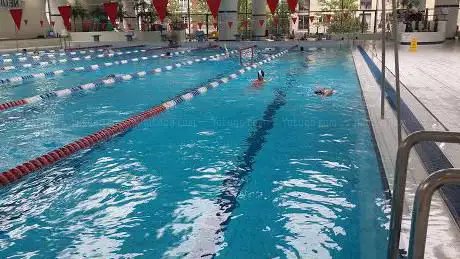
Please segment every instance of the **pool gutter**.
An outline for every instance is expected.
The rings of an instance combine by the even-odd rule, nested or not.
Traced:
[[[397,127],[396,114],[391,108],[390,104],[386,98],[385,110],[386,118],[382,120],[380,117],[380,87],[358,49],[353,49],[352,53],[363,96],[366,106],[372,129],[378,148],[390,191],[393,186],[397,146]],[[457,225],[448,208],[438,193],[433,198],[428,231],[428,235],[425,256],[427,258],[460,258],[460,233]],[[409,237],[411,215],[413,203],[413,198],[418,185],[428,174],[424,167],[420,158],[414,149],[410,156],[402,226],[400,248],[407,250],[407,245]],[[407,136],[407,132],[403,131],[403,138]]]

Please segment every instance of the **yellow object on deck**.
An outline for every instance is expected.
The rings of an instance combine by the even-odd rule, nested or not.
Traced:
[[[213,38],[218,38],[219,34],[217,31],[213,31],[212,33],[211,31],[210,37]]]
[[[410,43],[409,51],[415,52],[417,49],[417,44],[418,46],[417,39],[415,37],[413,38],[412,39]]]

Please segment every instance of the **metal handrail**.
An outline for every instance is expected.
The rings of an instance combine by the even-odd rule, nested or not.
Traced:
[[[429,215],[430,207],[433,193],[445,184],[460,184],[460,167],[455,169],[446,169],[435,172],[429,176],[421,183],[417,189],[414,201],[414,205],[412,217],[409,246],[409,258],[423,259],[424,255],[426,240]]]
[[[460,143],[460,132],[421,131],[420,131],[411,134],[400,144],[397,152],[397,156],[392,197],[391,207],[390,234],[388,249],[388,259],[398,259],[401,226],[403,207],[406,184],[409,153],[414,145],[424,141],[442,142],[449,143]]]

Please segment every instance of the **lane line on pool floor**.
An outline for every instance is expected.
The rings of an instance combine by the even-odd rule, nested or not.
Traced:
[[[185,101],[188,101],[199,95],[203,94],[210,90],[237,78],[244,73],[271,61],[287,53],[289,50],[284,50],[261,61],[246,67],[240,69],[234,73],[203,86],[195,88],[187,93],[178,95],[159,105],[153,107],[143,112],[133,116],[123,121],[89,135],[48,153],[17,166],[4,172],[0,173],[0,185],[5,186],[16,181],[25,176],[31,173],[49,166],[82,150],[90,148],[96,144],[103,142],[125,131],[138,125],[144,121],[158,115],[167,110],[171,109]]]
[[[166,56],[165,52],[160,54],[149,56],[142,56],[129,59],[120,60],[85,66],[81,66],[72,68],[62,69],[46,72],[13,77],[10,78],[0,79],[0,85],[5,85],[14,83],[16,85],[22,83],[27,80],[35,79],[40,78],[47,78],[54,77],[60,75],[69,74],[75,72],[90,72],[98,70],[104,67],[108,67],[116,65],[123,65],[128,64],[131,62],[137,62],[155,59]],[[195,51],[193,50],[187,50],[185,51],[177,51],[171,54],[171,56],[178,56]]]
[[[224,53],[213,55],[207,57],[194,59],[165,66],[164,68],[157,68],[146,71],[134,72],[135,73],[121,75],[109,78],[105,77],[105,78],[94,81],[90,83],[80,85],[75,87],[52,91],[38,95],[13,101],[11,101],[0,104],[0,112],[11,109],[15,107],[22,106],[28,104],[36,103],[44,100],[53,98],[58,97],[62,97],[70,95],[80,91],[94,89],[104,85],[106,86],[121,82],[143,77],[147,75],[155,75],[166,71],[170,71],[174,69],[179,68],[183,66],[188,66],[197,63],[210,60],[217,57],[227,55]],[[229,54],[234,54],[238,52],[238,50],[234,50],[229,52]]]
[[[165,48],[151,48],[153,49],[142,50],[138,50],[122,52],[117,52],[106,54],[100,54],[93,56],[90,55],[81,57],[75,57],[68,59],[65,58],[61,59],[57,59],[60,57],[54,58],[48,58],[47,61],[39,61],[44,59],[41,59],[37,57],[32,59],[37,62],[32,63],[18,64],[16,66],[12,65],[0,66],[0,70],[9,71],[21,68],[41,67],[50,65],[55,64],[68,63],[66,62],[72,63],[82,61],[87,61],[97,59],[118,57],[128,55],[135,55],[141,53],[153,52],[154,51],[162,50]],[[5,64],[9,64],[11,63],[3,63]]]

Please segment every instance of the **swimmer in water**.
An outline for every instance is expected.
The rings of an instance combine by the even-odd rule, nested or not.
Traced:
[[[315,90],[314,93],[319,96],[326,97],[331,96],[336,93],[336,91],[332,89],[326,88],[322,88]]]
[[[262,86],[264,82],[264,78],[265,74],[263,70],[259,70],[257,74],[257,80],[255,80],[254,79],[253,84],[255,87],[259,87]]]
[[[168,53],[167,51],[163,57],[164,58],[171,58],[172,56],[171,52],[168,51]]]

